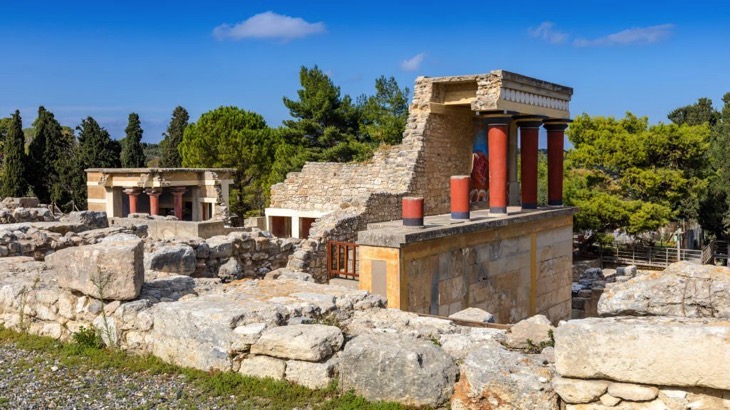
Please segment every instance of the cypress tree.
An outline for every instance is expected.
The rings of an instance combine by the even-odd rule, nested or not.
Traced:
[[[162,142],[162,154],[161,165],[164,167],[176,168],[182,166],[182,159],[177,147],[182,142],[184,132],[189,120],[189,114],[183,107],[177,106],[173,112],[171,120],[166,133],[163,133],[164,138]]]
[[[54,144],[62,138],[61,133],[61,126],[55,119],[52,113],[41,106],[38,111],[38,117],[34,123],[35,136],[29,145],[28,156],[27,180],[41,203],[46,203],[50,202],[50,187],[57,174],[54,168],[54,164],[58,157],[58,153],[54,152]]]
[[[128,124],[125,130],[126,136],[123,142],[121,156],[121,166],[127,168],[141,168],[146,166],[144,151],[141,143],[143,131],[140,124],[140,120],[137,113],[131,113],[128,120]]]
[[[76,206],[81,209],[86,209],[86,176],[85,169],[92,168],[117,168],[121,167],[120,155],[121,147],[117,141],[112,140],[107,130],[102,127],[91,117],[87,117],[76,129],[79,131],[78,138],[78,146],[76,150],[71,186],[73,199]]]
[[[12,117],[12,121],[8,130],[4,144],[4,153],[2,183],[2,197],[20,197],[26,195],[28,191],[28,185],[25,176],[26,155],[24,150],[25,140],[22,128],[22,122],[19,111],[17,109]]]

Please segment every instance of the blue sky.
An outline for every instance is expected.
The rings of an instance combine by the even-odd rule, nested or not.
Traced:
[[[481,73],[501,68],[575,88],[570,113],[621,116],[627,111],[648,116],[652,123],[666,120],[666,114],[672,109],[708,96],[719,108],[722,95],[730,90],[730,1],[562,1],[478,2],[382,1],[354,2],[332,1],[78,1],[64,2],[0,0],[0,41],[3,56],[0,66],[0,117],[20,108],[25,127],[31,125],[39,105],[45,105],[64,125],[75,126],[91,114],[117,138],[121,138],[130,112],[140,113],[147,142],[159,142],[175,105],[185,106],[194,122],[202,113],[222,105],[235,105],[261,114],[274,127],[289,117],[281,96],[296,97],[299,67],[317,64],[341,87],[343,94],[373,93],[374,78],[393,75],[401,85],[411,88],[416,77]]]

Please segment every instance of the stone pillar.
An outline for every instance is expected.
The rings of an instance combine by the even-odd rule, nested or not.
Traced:
[[[490,214],[501,215],[507,214],[508,196],[508,154],[509,124],[512,118],[506,117],[493,117],[487,119],[488,128],[489,168],[489,198]]]
[[[534,120],[523,120],[518,123],[520,131],[520,148],[521,162],[520,166],[521,180],[521,200],[523,209],[536,209],[538,200],[538,142],[539,128],[542,124],[542,121]]]
[[[141,192],[141,188],[127,188],[122,191],[128,195],[129,201],[129,214],[137,213],[138,207],[138,197]]]
[[[144,192],[149,196],[150,208],[150,215],[154,216],[159,215],[159,197],[162,193],[161,189],[148,189]]]
[[[567,127],[565,120],[544,120],[544,126],[547,130],[548,138],[548,205],[553,206],[563,206],[563,169],[564,147],[564,132]]]
[[[170,190],[174,198],[174,211],[175,215],[178,220],[182,220],[183,216],[183,195],[186,191],[186,187],[174,187]]]
[[[450,179],[450,189],[451,219],[455,221],[464,221],[470,219],[470,204],[469,199],[470,177],[462,175],[460,176],[452,176]]]

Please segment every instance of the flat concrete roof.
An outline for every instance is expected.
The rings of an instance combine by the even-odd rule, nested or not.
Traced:
[[[90,168],[85,170],[85,172],[89,172],[118,173],[145,173],[160,172],[164,173],[185,172],[233,172],[236,170],[232,168]]]
[[[399,248],[403,245],[477,232],[510,225],[532,222],[555,217],[572,215],[579,210],[575,207],[549,207],[537,209],[524,210],[520,207],[508,207],[508,216],[498,216],[490,215],[488,209],[471,211],[471,220],[463,222],[452,223],[450,214],[446,214],[424,217],[424,228],[404,226],[401,220],[373,224],[369,224],[367,230],[359,232],[357,243],[361,245],[394,248]]]

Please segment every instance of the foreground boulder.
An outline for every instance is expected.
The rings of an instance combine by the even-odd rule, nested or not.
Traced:
[[[544,315],[537,315],[521,321],[514,325],[507,331],[505,343],[509,347],[517,349],[536,349],[540,350],[544,347],[552,344],[552,333],[555,329],[551,324],[550,320]]]
[[[340,349],[344,341],[343,333],[338,327],[313,324],[311,325],[294,325],[272,328],[265,332],[251,348],[251,353],[271,356],[281,358],[317,362],[327,359]]]
[[[67,289],[75,290],[97,299],[118,300],[130,300],[136,298],[140,293],[144,280],[143,253],[143,241],[137,240],[114,242],[68,248],[56,252],[46,257],[45,261],[55,273],[60,286]]]
[[[516,352],[508,351],[496,343],[484,343],[469,353],[461,366],[461,376],[451,401],[451,408],[461,410],[478,410],[482,409],[505,410],[520,409],[543,410],[559,410],[558,397],[550,385],[551,370],[543,366],[535,359]]]
[[[564,377],[587,379],[608,379],[621,382],[665,386],[705,387],[730,391],[730,321],[680,318],[592,318],[570,321],[555,329],[555,363],[557,372]]]
[[[80,223],[87,227],[90,230],[108,228],[109,226],[108,220],[106,212],[94,211],[79,211],[77,212],[73,212],[61,218],[62,221],[69,222]]]
[[[372,333],[358,336],[346,344],[341,357],[341,374],[342,386],[345,391],[352,390],[369,400],[397,401],[406,405],[439,407],[446,403],[453,393],[453,387],[459,371],[452,358],[430,340],[417,339],[410,336],[391,333],[378,334]]]
[[[598,313],[602,316],[665,316],[730,318],[730,268],[695,264],[687,262],[679,262],[671,265],[662,272],[652,272],[615,285],[605,291],[598,304]]]

